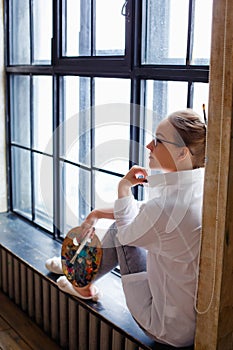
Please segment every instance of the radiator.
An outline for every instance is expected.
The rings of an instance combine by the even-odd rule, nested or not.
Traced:
[[[131,338],[121,330],[106,320],[102,319],[98,313],[92,312],[90,308],[84,303],[78,301],[61,292],[53,282],[28,265],[3,247],[0,245],[0,260],[1,264],[0,273],[0,289],[24,311],[30,318],[64,349],[75,350],[133,350],[148,349],[148,347],[138,343]]]

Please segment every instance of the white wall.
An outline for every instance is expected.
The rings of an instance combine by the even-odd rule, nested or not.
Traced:
[[[3,28],[3,0],[0,0],[0,212],[3,212],[7,210],[7,200],[6,169],[6,154],[5,133],[5,85],[4,62],[4,51]]]

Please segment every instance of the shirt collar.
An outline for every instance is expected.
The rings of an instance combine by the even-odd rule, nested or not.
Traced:
[[[199,181],[204,178],[204,168],[198,168],[196,169],[165,173],[161,173],[153,175],[148,176],[147,179],[149,187],[155,187],[167,185],[175,185],[180,182],[185,183],[192,183],[197,180],[199,180]]]

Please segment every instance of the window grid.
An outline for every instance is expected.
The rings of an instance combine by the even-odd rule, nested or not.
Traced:
[[[10,13],[13,1],[5,1],[6,40],[7,48],[6,61],[7,85],[10,89],[10,78],[16,75],[30,76],[30,148],[17,144],[11,139],[11,123],[12,105],[10,91],[7,92],[8,100],[7,120],[9,148],[8,153],[9,172],[8,176],[9,190],[9,208],[14,211],[13,196],[15,191],[12,187],[12,168],[11,149],[15,147],[29,151],[31,162],[31,221],[35,223],[35,212],[34,155],[38,154],[53,158],[53,236],[60,239],[65,234],[59,229],[65,225],[60,222],[64,209],[61,196],[61,183],[62,179],[60,163],[68,164],[81,169],[88,170],[91,174],[91,200],[90,207],[94,208],[95,198],[95,179],[93,174],[97,171],[111,175],[122,176],[122,174],[96,167],[91,157],[90,167],[61,158],[60,152],[60,135],[54,132],[53,141],[53,156],[44,152],[33,149],[33,124],[34,120],[33,115],[34,108],[33,101],[33,91],[32,80],[33,76],[46,75],[53,77],[53,131],[57,130],[62,120],[64,113],[62,102],[62,95],[64,91],[63,76],[89,77],[91,80],[90,107],[94,106],[94,77],[131,79],[131,92],[130,103],[132,104],[130,116],[130,137],[129,166],[142,162],[143,154],[140,154],[139,145],[144,142],[144,134],[140,131],[145,128],[145,115],[134,106],[145,106],[146,86],[146,81],[150,80],[159,81],[172,81],[177,82],[182,81],[188,83],[186,103],[187,107],[193,107],[193,83],[208,83],[209,65],[191,65],[193,38],[193,18],[195,6],[195,1],[189,0],[188,28],[186,64],[182,65],[141,64],[142,39],[141,35],[142,27],[142,10],[144,5],[148,6],[149,1],[131,0],[127,2],[127,10],[130,14],[130,18],[126,17],[125,21],[126,29],[125,42],[125,56],[93,56],[95,37],[93,29],[95,27],[93,9],[91,14],[92,22],[91,48],[92,57],[66,57],[62,55],[62,46],[64,42],[65,30],[62,24],[62,11],[65,11],[65,2],[61,0],[53,0],[54,9],[51,65],[33,65],[33,29],[32,0],[29,1],[30,15],[30,65],[10,65],[10,43],[9,30],[12,25],[12,20]],[[91,150],[94,145],[94,116],[91,116]],[[134,188],[135,197],[142,198],[142,188]],[[91,3],[96,6],[96,0]]]

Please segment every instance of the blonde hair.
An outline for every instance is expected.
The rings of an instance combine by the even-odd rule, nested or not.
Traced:
[[[168,120],[175,129],[175,133],[174,137],[179,144],[181,138],[185,146],[189,148],[191,155],[192,163],[194,168],[204,167],[205,163],[205,157],[206,135],[206,125],[201,120],[200,116],[195,112],[191,109],[187,109],[185,110],[177,111],[173,113],[168,116]]]

